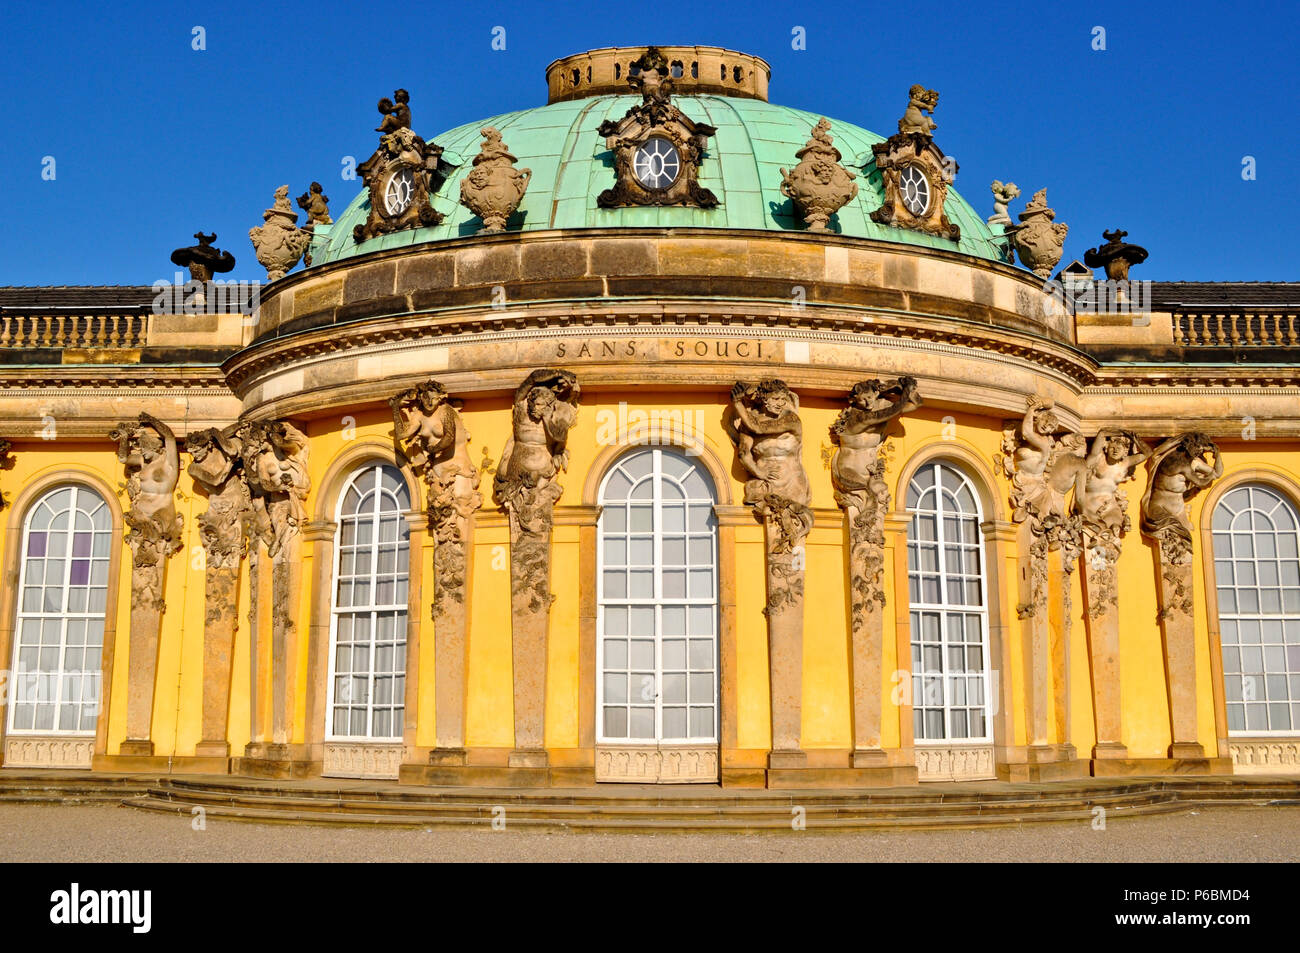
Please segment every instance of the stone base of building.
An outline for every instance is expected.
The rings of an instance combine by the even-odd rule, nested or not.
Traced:
[[[323,760],[311,758],[306,746],[264,743],[250,743],[246,746],[244,756],[232,759],[231,772],[244,776],[282,780],[316,778],[322,776]]]
[[[1006,760],[999,760],[996,766],[996,779],[1000,781],[1019,782],[1033,782],[1067,780],[1089,777],[1091,761],[1078,759],[1076,750],[1072,744],[1051,744],[1047,745],[1033,745],[1007,750]]]
[[[529,767],[505,765],[467,764],[402,764],[397,782],[410,785],[494,788],[508,788],[589,787],[595,785],[594,768],[587,766],[561,766]]]
[[[231,759],[227,757],[185,756],[170,756],[118,754],[114,755],[95,755],[91,765],[91,770],[112,773],[141,774],[201,774],[226,775],[231,773]]]
[[[1230,775],[1234,773],[1231,759],[1214,757],[1186,758],[1093,758],[1090,763],[1092,777],[1153,776],[1175,774],[1204,775]]]

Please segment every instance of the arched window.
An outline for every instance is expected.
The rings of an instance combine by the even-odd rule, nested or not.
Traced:
[[[718,737],[717,550],[714,488],[704,469],[679,452],[648,447],[625,455],[605,477],[600,491],[598,608],[598,741],[615,743],[716,742]]]
[[[908,535],[908,572],[912,659],[914,736],[919,741],[991,741],[988,707],[989,669],[988,630],[978,499],[968,478],[959,470],[944,462],[925,463],[910,480],[905,504],[911,517]]]
[[[102,693],[102,654],[113,526],[109,507],[98,493],[82,485],[65,485],[45,493],[29,510],[23,525],[22,552],[12,671],[8,731],[15,734],[94,734]]]
[[[392,465],[369,465],[358,471],[342,492],[337,515],[338,526],[332,618],[327,737],[332,740],[365,739],[398,740],[402,738],[405,688],[409,553],[409,530],[405,514],[410,508],[409,490],[400,471]]]
[[[1227,491],[1214,510],[1212,528],[1228,725],[1229,732],[1256,734],[1292,733],[1300,730],[1300,525],[1295,505],[1267,485],[1247,484]]]

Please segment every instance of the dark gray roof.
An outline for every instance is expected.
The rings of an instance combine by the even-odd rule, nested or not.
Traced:
[[[1167,307],[1171,309],[1188,308],[1300,308],[1300,282],[1152,282],[1152,303],[1156,308]]]
[[[15,310],[110,309],[148,309],[157,295],[151,286],[0,286],[0,308]]]

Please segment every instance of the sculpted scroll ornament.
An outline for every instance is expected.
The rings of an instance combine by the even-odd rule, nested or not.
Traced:
[[[427,513],[430,530],[436,540],[435,603],[443,597],[464,603],[467,565],[466,542],[466,522],[482,504],[482,496],[477,490],[480,479],[479,472],[469,455],[470,436],[459,412],[459,401],[453,401],[438,381],[431,379],[393,397],[389,402],[393,410],[396,442],[414,470],[422,476],[427,488]]]
[[[1151,456],[1152,450],[1140,437],[1131,431],[1102,429],[1093,439],[1088,455],[1076,478],[1073,507],[1078,515],[1092,573],[1089,593],[1090,613],[1095,619],[1117,605],[1117,566],[1123,534],[1130,529],[1131,521],[1127,513],[1128,499],[1120,485],[1133,479],[1135,467]]]
[[[175,511],[174,494],[179,476],[179,456],[176,438],[170,427],[152,415],[142,411],[136,422],[121,422],[108,436],[118,442],[118,459],[124,464],[129,507],[123,517],[129,529],[126,539],[133,552],[132,605],[163,611],[162,578],[165,560],[182,548],[183,517]]]
[[[841,153],[833,144],[828,120],[821,118],[813,129],[811,139],[795,154],[799,161],[792,171],[781,168],[782,177],[781,192],[791,200],[797,214],[803,218],[810,231],[825,231],[832,215],[858,195],[858,187],[853,174],[840,165]]]
[[[499,131],[491,126],[480,130],[484,139],[479,153],[473,160],[474,170],[461,182],[460,197],[461,204],[480,217],[484,224],[480,234],[494,233],[503,231],[510,216],[517,210],[531,178],[531,169],[514,169],[516,157],[508,151]]]
[[[836,503],[844,510],[849,522],[851,571],[855,612],[874,601],[883,607],[886,601],[883,586],[884,518],[890,503],[888,488],[883,476],[885,462],[879,453],[887,427],[893,419],[922,405],[914,377],[904,377],[894,381],[869,380],[855,384],[848,397],[848,407],[842,411],[830,431],[831,441],[837,448],[831,462],[831,477]]]
[[[279,554],[289,539],[307,521],[306,499],[310,490],[310,479],[307,468],[308,446],[307,436],[286,420],[261,421],[245,420],[236,426],[245,477],[249,487],[252,505],[252,526],[255,536],[267,546],[268,554],[273,558]]]
[[[1193,529],[1187,511],[1187,502],[1223,474],[1223,460],[1217,445],[1204,433],[1188,433],[1169,438],[1156,448],[1147,462],[1150,477],[1141,505],[1141,531],[1158,542],[1161,554],[1162,574],[1169,587],[1170,596],[1162,610],[1164,617],[1173,611],[1190,614],[1192,610],[1191,574]]]
[[[549,606],[555,597],[549,591],[549,541],[553,520],[553,507],[564,488],[556,482],[559,473],[568,467],[567,434],[576,421],[580,390],[576,377],[566,370],[542,369],[533,371],[515,392],[512,413],[512,436],[507,442],[494,479],[494,498],[511,519],[512,573],[518,599],[527,592],[531,612]]]
[[[798,413],[798,398],[782,380],[766,379],[753,384],[738,382],[733,386],[725,426],[737,450],[739,461],[752,478],[745,483],[744,502],[753,506],[769,531],[769,592],[766,612],[771,613],[801,597],[803,583],[801,545],[813,525],[810,484],[802,464],[802,426]]]

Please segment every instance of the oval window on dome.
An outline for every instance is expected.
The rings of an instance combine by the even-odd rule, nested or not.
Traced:
[[[929,181],[923,171],[917,165],[906,165],[900,175],[900,190],[902,199],[905,206],[912,215],[919,218],[925,214],[929,207],[931,191]]]
[[[385,204],[387,213],[391,216],[399,215],[409,207],[412,201],[414,186],[414,178],[411,169],[401,169],[393,174],[389,179],[385,188]]]
[[[660,190],[668,188],[676,179],[680,171],[681,163],[680,155],[675,145],[668,140],[661,137],[653,137],[639,147],[634,157],[633,170],[638,181],[647,189]]]

